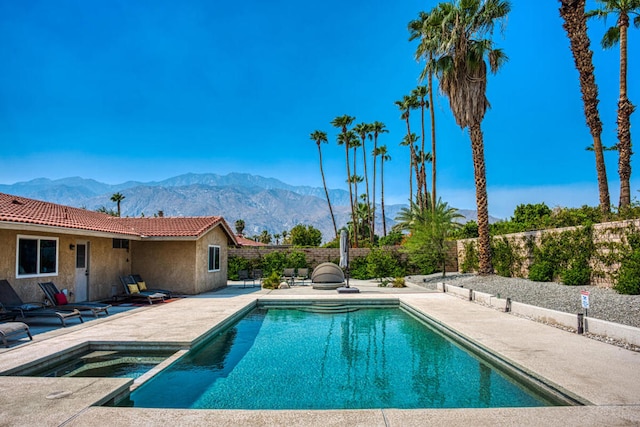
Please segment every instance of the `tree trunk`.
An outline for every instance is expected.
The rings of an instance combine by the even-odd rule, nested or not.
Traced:
[[[486,177],[483,141],[483,136],[479,122],[469,126],[474,168],[474,173],[476,192],[476,196],[479,238],[478,239],[479,275],[488,275],[493,273],[491,254],[489,228],[488,197],[487,198]]]
[[[386,227],[386,221],[384,203],[384,153],[381,157],[381,207],[382,219],[383,231],[383,235],[385,238],[387,234]]]
[[[354,235],[357,230],[357,226],[355,224],[355,214],[353,196],[351,181],[351,177],[349,161],[349,144],[347,136],[345,131],[345,141],[344,141],[346,148],[346,161],[347,177],[347,181],[349,189],[350,202],[352,222],[352,226],[354,227]],[[357,243],[357,238],[355,240]]]
[[[598,110],[598,89],[595,80],[590,41],[588,37],[585,12],[585,0],[560,0],[560,14],[564,21],[563,26],[567,33],[576,68],[578,71],[586,121],[593,139],[599,190],[600,207],[602,212],[606,215],[610,212],[610,199],[602,144],[601,139],[602,127]]]
[[[625,14],[620,14],[618,25],[620,32],[620,91],[618,104],[617,123],[617,128],[619,159],[618,170],[620,181],[620,190],[619,209],[629,208],[631,201],[630,186],[632,143],[631,145],[630,122],[630,117],[635,108],[627,97],[627,52],[629,17]]]
[[[374,237],[375,235],[375,223],[376,217],[375,213],[376,209],[376,180],[377,154],[377,134],[374,134],[374,138],[373,161],[373,173],[372,196],[372,208],[371,215],[372,219],[371,224],[371,232]]]
[[[432,153],[432,209],[434,213],[436,209],[436,143],[435,118],[433,103],[433,73],[429,72],[428,84],[430,107],[431,131]]]
[[[323,163],[321,150],[320,143],[317,143],[318,147],[320,163],[320,169],[324,188],[332,221],[333,226],[336,239],[338,238],[337,226],[330,201],[328,190],[326,184],[325,175],[323,171]]]

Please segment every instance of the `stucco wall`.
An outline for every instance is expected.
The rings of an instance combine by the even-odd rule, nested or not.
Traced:
[[[153,288],[167,289],[179,293],[194,294],[196,249],[196,241],[136,241],[131,243],[132,267],[131,273],[141,275],[148,287]]]
[[[162,241],[158,240],[138,241],[131,242],[131,274],[140,274],[149,287],[165,289],[184,294],[196,294],[227,286],[227,236],[220,227],[216,227],[196,241],[192,240],[178,241]],[[208,272],[208,245],[220,245],[220,272]]]
[[[124,249],[112,249],[112,238],[92,237],[74,235],[0,229],[0,279],[7,279],[22,299],[26,302],[40,302],[44,300],[44,295],[37,282],[53,281],[59,289],[67,289],[71,292],[70,301],[74,300],[76,267],[76,249],[70,249],[70,245],[76,245],[78,240],[85,240],[89,242],[90,246],[88,298],[92,300],[106,299],[111,297],[113,286],[119,285],[118,275],[128,271],[128,255]],[[19,279],[16,278],[16,248],[18,235],[38,237],[58,237],[58,275]]]
[[[198,240],[197,250],[196,289],[196,293],[200,293],[227,286],[228,249],[228,239],[221,227],[216,227],[208,233]],[[216,272],[208,272],[208,249],[209,245],[215,245],[220,246],[220,270]]]

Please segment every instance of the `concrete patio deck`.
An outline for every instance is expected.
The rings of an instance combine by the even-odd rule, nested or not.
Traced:
[[[335,291],[318,291],[309,286],[297,286],[291,289],[270,291],[257,288],[244,288],[233,281],[226,289],[159,305],[136,308],[76,325],[36,334],[32,343],[22,340],[20,344],[0,350],[0,373],[87,342],[136,342],[187,347],[201,339],[214,327],[233,317],[235,313],[252,307],[258,299],[398,299],[400,303],[420,312],[479,346],[490,350],[514,365],[588,404],[584,406],[532,408],[460,409],[429,409],[407,410],[394,409],[305,411],[188,410],[107,407],[95,406],[126,390],[133,382],[129,379],[91,378],[45,378],[0,376],[0,425],[76,426],[117,425],[239,425],[262,426],[285,425],[324,426],[340,425],[393,426],[429,425],[466,426],[512,425],[523,426],[555,425],[570,426],[640,425],[640,354],[505,313],[446,294],[433,292],[412,284],[405,288],[380,288],[373,282],[351,280],[351,285],[360,288],[360,294],[339,294]]]

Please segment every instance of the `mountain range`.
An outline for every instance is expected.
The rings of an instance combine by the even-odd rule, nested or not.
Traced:
[[[165,216],[195,216],[222,215],[233,229],[236,220],[241,219],[245,222],[245,236],[259,235],[264,229],[273,234],[279,234],[299,224],[312,225],[323,233],[323,241],[331,240],[334,236],[332,223],[323,188],[289,185],[277,179],[242,173],[231,173],[226,175],[189,173],[177,176],[161,181],[144,182],[130,181],[120,184],[105,184],[92,179],[72,177],[53,180],[41,178],[9,185],[0,185],[1,192],[76,207],[94,210],[100,209],[115,210],[115,203],[110,200],[113,193],[122,193],[125,197],[120,204],[122,217],[152,216],[162,211]],[[330,188],[329,193],[338,228],[346,224],[350,217],[349,192]],[[400,209],[408,205],[386,205],[387,231],[395,223],[393,219]],[[466,220],[476,219],[475,211],[459,210]],[[378,221],[376,230],[382,230],[382,223]]]

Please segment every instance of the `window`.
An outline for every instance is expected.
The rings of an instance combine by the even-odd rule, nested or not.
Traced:
[[[49,276],[57,275],[58,269],[58,238],[48,238],[29,236],[18,236],[17,253],[17,268],[16,277],[26,277]]]
[[[120,239],[114,238],[113,241],[113,246],[111,246],[115,249],[129,249],[129,239]]]
[[[208,263],[208,272],[216,271],[220,271],[220,246],[209,246]]]

